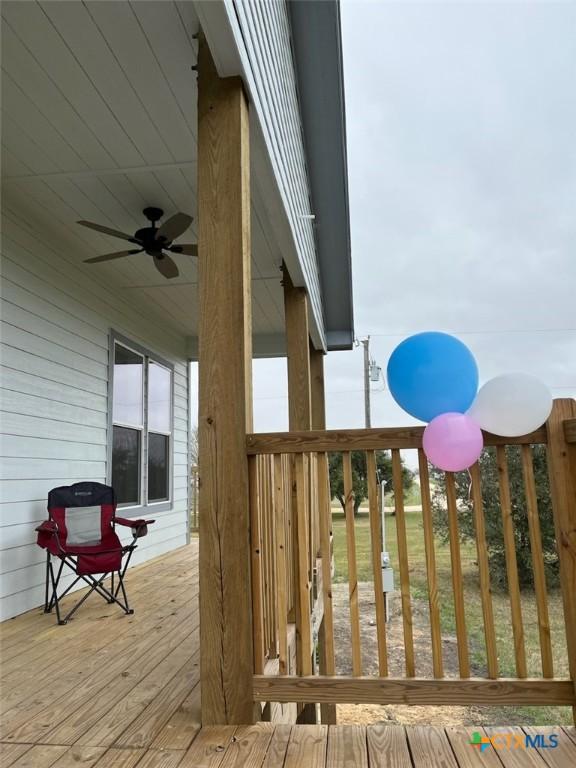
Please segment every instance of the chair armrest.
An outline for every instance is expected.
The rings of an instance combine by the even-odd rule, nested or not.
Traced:
[[[119,517],[115,517],[115,523],[132,528],[134,539],[146,536],[148,531],[148,525],[154,523],[156,520],[134,519],[128,519]]]
[[[34,529],[38,532],[45,533],[49,533],[56,534],[58,531],[58,527],[55,521],[49,520],[43,522]]]
[[[129,527],[136,528],[154,523],[156,520],[134,519],[128,519],[119,517],[115,517],[115,523]]]

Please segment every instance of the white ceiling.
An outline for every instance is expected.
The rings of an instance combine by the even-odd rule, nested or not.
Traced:
[[[141,210],[150,204],[164,209],[166,217],[179,210],[196,217],[196,169],[197,97],[195,72],[197,19],[191,1],[25,2],[14,0],[2,3],[2,169],[4,202],[46,237],[65,243],[78,263],[91,256],[124,249],[122,242],[74,224],[83,218],[130,233],[147,224]],[[197,304],[196,263],[192,257],[175,256],[181,276],[169,282],[160,276],[145,253],[108,263],[82,266],[96,272],[138,306],[150,307],[151,300],[169,327],[192,337],[196,335]],[[282,334],[284,325],[279,255],[262,209],[255,197],[252,212],[253,270],[253,322],[255,334]],[[196,242],[195,222],[178,241]]]

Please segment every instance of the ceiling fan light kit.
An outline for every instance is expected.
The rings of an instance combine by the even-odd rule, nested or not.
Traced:
[[[133,236],[102,225],[82,220],[77,223],[93,230],[128,241],[139,247],[89,258],[83,262],[92,264],[109,261],[144,252],[152,257],[155,267],[165,278],[170,279],[177,277],[179,272],[176,264],[167,252],[191,256],[197,256],[197,244],[173,244],[174,240],[180,236],[190,225],[193,219],[187,214],[179,212],[167,219],[160,227],[155,226],[165,213],[162,209],[154,207],[143,208],[143,215],[150,221],[150,226],[137,230]]]

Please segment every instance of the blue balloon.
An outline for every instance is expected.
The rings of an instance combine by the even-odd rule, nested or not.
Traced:
[[[417,419],[428,422],[443,413],[450,412],[465,413],[471,406],[476,396],[478,387],[478,369],[472,353],[460,340],[448,334],[437,332],[426,332],[411,336],[398,345],[390,357],[387,368],[387,376],[389,388],[396,402],[406,411]]]

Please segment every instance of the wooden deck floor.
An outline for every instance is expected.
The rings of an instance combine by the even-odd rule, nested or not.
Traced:
[[[558,749],[497,750],[490,746],[483,754],[469,744],[473,729],[387,726],[269,726],[199,728],[198,606],[198,564],[195,544],[131,571],[127,579],[135,614],[127,617],[93,596],[66,627],[56,627],[54,618],[35,610],[0,625],[2,657],[1,686],[0,765],[4,768],[206,768],[419,768],[525,768],[574,768],[576,764],[576,732],[572,729],[553,729],[560,736]]]

